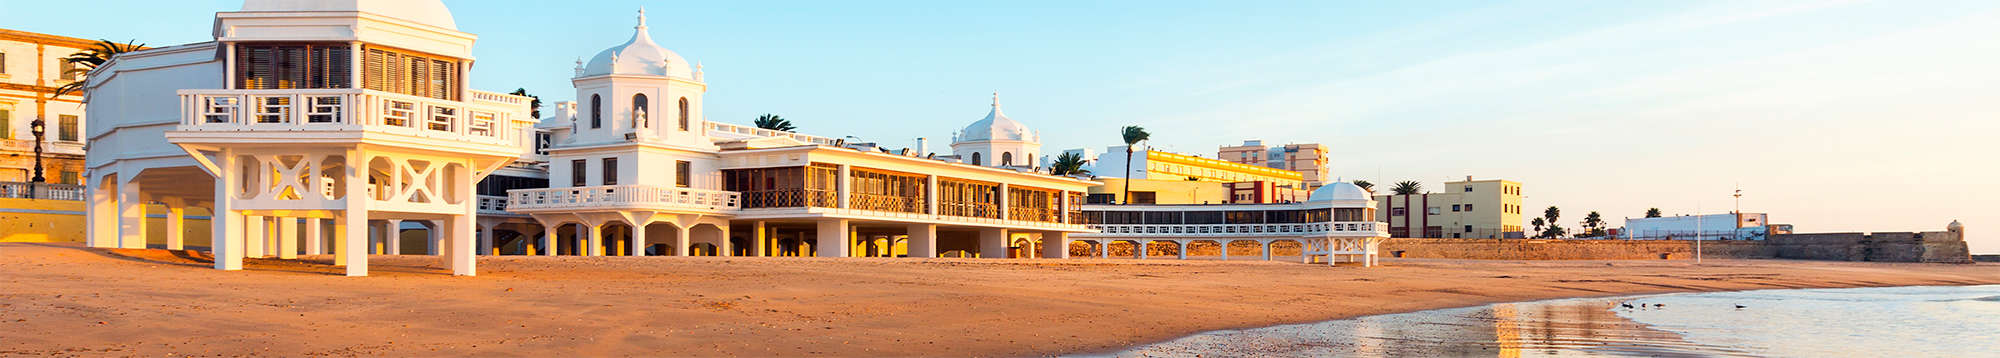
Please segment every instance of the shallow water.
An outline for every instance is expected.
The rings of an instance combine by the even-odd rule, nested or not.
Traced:
[[[1214,357],[1219,356],[1628,356],[1873,357],[1894,356],[1951,357],[2000,356],[2000,285],[1992,286],[1775,290],[1661,295],[1604,299],[1573,299],[1516,303],[1372,316],[1307,324],[1209,332],[1110,354],[1120,356]]]

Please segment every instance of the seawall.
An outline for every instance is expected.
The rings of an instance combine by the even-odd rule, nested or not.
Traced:
[[[1700,243],[1701,257],[1729,259],[1792,259],[1838,261],[1968,263],[1972,262],[1968,248],[1959,233],[1941,231],[1913,233],[1848,233],[1780,234],[1763,241],[1704,241]],[[1396,238],[1385,241],[1380,248],[1383,255],[1394,257],[1512,260],[1636,260],[1691,259],[1696,252],[1696,242],[1687,240],[1573,240]]]

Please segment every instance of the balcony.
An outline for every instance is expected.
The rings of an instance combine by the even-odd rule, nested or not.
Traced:
[[[522,215],[507,211],[507,204],[508,200],[506,196],[480,195],[477,198],[476,207],[480,216],[520,216]]]
[[[190,89],[178,91],[181,102],[181,123],[173,137],[198,137],[203,135],[273,132],[358,132],[368,136],[384,135],[417,143],[458,143],[490,146],[482,149],[507,152],[523,149],[518,126],[511,117],[525,107],[517,96],[472,91],[474,101],[462,102],[360,89],[286,89],[264,90]]]
[[[706,122],[707,129],[711,132],[719,132],[754,137],[788,137],[805,142],[828,146],[839,146],[842,141],[836,139],[761,128],[714,122]]]
[[[1139,237],[1230,237],[1253,236],[1331,236],[1354,237],[1388,237],[1387,225],[1375,222],[1320,222],[1314,223],[1258,224],[1093,224],[1088,227],[1102,231],[1097,236]]]
[[[81,185],[44,183],[8,182],[0,182],[0,198],[29,198],[55,200],[81,201],[86,200],[85,187]]]
[[[646,185],[616,185],[566,188],[522,189],[510,190],[503,210],[519,213],[558,211],[637,209],[715,213],[732,213],[741,208],[741,196],[738,192],[684,188],[670,188]]]

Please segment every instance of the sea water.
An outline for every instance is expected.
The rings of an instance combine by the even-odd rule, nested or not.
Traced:
[[[1201,357],[1232,356],[1474,356],[1823,357],[2000,357],[2000,285],[1992,286],[1766,290],[1734,292],[1676,294],[1600,299],[1566,299],[1380,315],[1307,324],[1209,332],[1104,355]]]

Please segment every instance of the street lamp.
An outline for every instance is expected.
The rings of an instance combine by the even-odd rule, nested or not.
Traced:
[[[35,137],[34,149],[34,162],[33,175],[29,185],[28,196],[29,199],[35,199],[36,185],[45,182],[43,163],[43,145],[45,133],[45,121],[40,117],[38,117],[30,123],[31,134]]]

